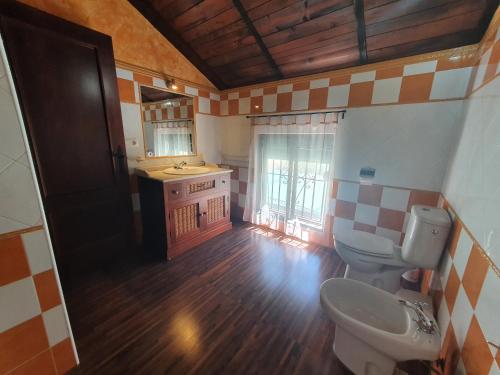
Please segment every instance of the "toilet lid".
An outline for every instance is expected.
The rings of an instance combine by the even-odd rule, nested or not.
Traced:
[[[342,231],[335,233],[335,240],[339,241],[351,248],[363,252],[383,256],[389,256],[393,254],[394,244],[392,240],[373,234],[366,232],[354,230]]]

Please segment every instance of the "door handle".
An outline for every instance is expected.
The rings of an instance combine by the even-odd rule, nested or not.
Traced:
[[[122,173],[124,169],[123,166],[123,161],[125,158],[125,154],[123,151],[121,146],[118,146],[115,151],[112,152],[112,156],[116,159],[115,164],[116,162],[117,169],[119,173]]]

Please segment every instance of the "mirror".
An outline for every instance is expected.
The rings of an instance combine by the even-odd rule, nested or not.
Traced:
[[[194,155],[196,154],[194,116],[193,98],[173,92],[158,89],[147,86],[140,86],[142,113],[145,150],[145,156],[150,158],[159,157]]]

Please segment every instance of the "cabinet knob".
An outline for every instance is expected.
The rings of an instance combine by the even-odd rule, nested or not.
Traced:
[[[171,190],[172,194],[179,195],[180,192],[177,190],[172,190],[172,192]]]
[[[225,184],[227,182],[224,180],[222,180],[222,183]]]

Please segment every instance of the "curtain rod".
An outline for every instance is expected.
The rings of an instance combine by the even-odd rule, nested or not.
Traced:
[[[336,113],[341,113],[342,115],[342,119],[344,119],[344,115],[346,112],[346,110],[339,110],[335,111],[327,111],[307,112],[293,112],[289,113],[273,114],[252,115],[247,115],[246,118],[270,117],[284,116],[295,115],[308,115],[315,114]]]

